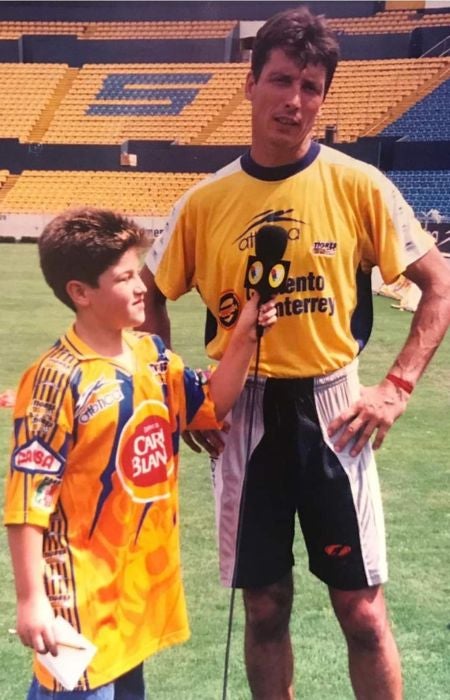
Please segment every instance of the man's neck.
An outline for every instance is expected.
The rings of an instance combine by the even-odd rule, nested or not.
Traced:
[[[267,143],[261,148],[253,142],[250,149],[250,154],[255,163],[263,167],[280,167],[297,162],[307,154],[311,145],[311,138],[308,138],[295,150],[286,149],[280,150],[279,145]]]

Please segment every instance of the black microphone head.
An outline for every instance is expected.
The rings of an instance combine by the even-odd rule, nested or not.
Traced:
[[[288,236],[286,231],[282,227],[274,225],[265,225],[259,229],[255,236],[255,255],[249,256],[244,285],[246,289],[259,291],[261,304],[277,294],[284,291],[289,270],[290,263],[282,259],[287,246]]]
[[[272,260],[274,261],[281,260],[286,249],[288,238],[286,230],[280,226],[274,225],[263,225],[255,235],[255,256],[261,260]]]

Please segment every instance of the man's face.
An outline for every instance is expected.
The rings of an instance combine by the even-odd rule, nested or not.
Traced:
[[[252,104],[252,156],[260,165],[274,166],[292,163],[307,152],[310,142],[310,136],[314,123],[324,99],[326,78],[326,68],[322,65],[307,64],[302,69],[281,49],[273,49],[256,82],[252,73],[247,76],[246,95]]]

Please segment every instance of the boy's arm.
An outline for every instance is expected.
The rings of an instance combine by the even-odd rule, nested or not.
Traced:
[[[57,648],[53,628],[54,614],[44,587],[42,550],[43,538],[43,531],[40,527],[24,524],[7,526],[9,546],[12,560],[15,582],[17,601],[17,632],[23,644],[32,648],[39,653],[45,653],[49,651],[52,655],[57,656]]]
[[[275,301],[271,300],[258,307],[259,296],[256,292],[246,304],[243,309],[236,327],[219,365],[213,373],[210,380],[210,393],[215,405],[217,420],[223,420],[235,402],[243,387],[247,376],[249,365],[257,344],[257,323],[265,328],[271,327],[276,321],[276,314]]]

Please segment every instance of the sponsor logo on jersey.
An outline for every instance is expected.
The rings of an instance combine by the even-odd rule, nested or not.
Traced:
[[[56,406],[54,403],[35,398],[31,402],[27,418],[31,425],[31,431],[36,434],[37,433],[44,435],[51,430],[52,430],[55,425],[56,419]]]
[[[236,322],[239,316],[241,304],[237,295],[232,290],[226,290],[228,291],[222,292],[219,300],[218,319],[221,326],[226,329],[232,328]]]
[[[46,476],[37,484],[33,497],[33,506],[39,509],[46,511],[50,510],[53,505],[53,496],[61,481]]]
[[[122,401],[124,397],[120,385],[123,381],[115,379],[108,379],[101,377],[90,385],[83,391],[78,400],[75,409],[75,417],[83,424],[88,422],[99,413]]]
[[[233,242],[238,245],[240,251],[244,251],[255,248],[255,237],[260,227],[265,224],[284,224],[283,228],[285,228],[288,240],[294,241],[300,239],[302,228],[305,222],[292,216],[293,209],[285,210],[269,210],[261,213],[252,218],[246,228]]]
[[[174,468],[174,461],[172,447],[172,434],[167,407],[164,403],[154,400],[148,400],[141,403],[124,427],[120,437],[117,451],[116,468],[124,488],[135,502],[148,502],[170,497],[170,485],[169,480]]]
[[[45,473],[56,474],[60,472],[64,463],[62,458],[41,442],[39,438],[35,438],[14,451],[12,457],[12,467],[17,470],[29,473]]]
[[[313,255],[330,256],[335,256],[337,248],[337,243],[333,241],[315,241],[312,246],[311,251]]]

